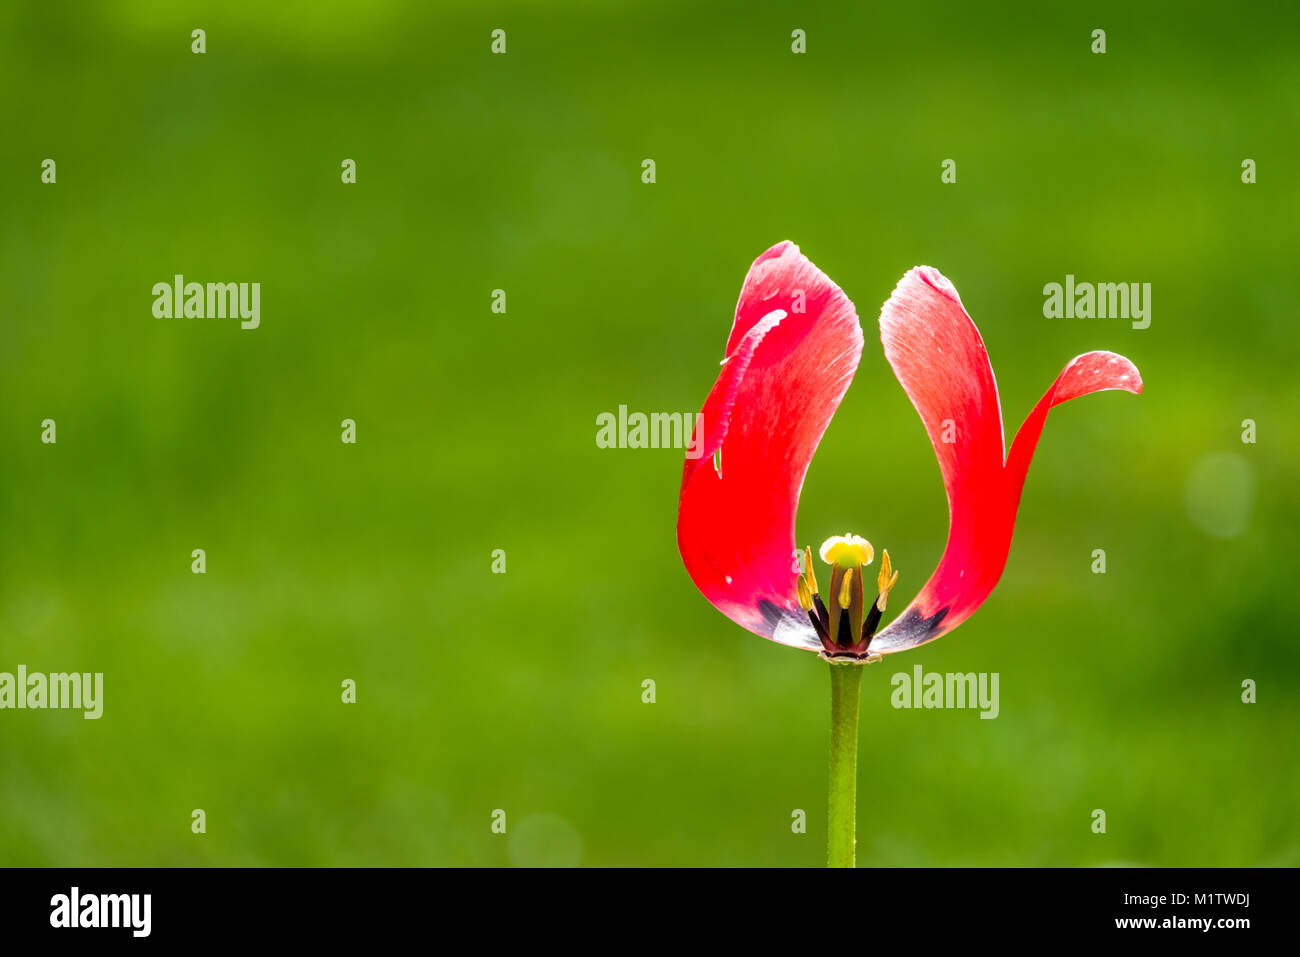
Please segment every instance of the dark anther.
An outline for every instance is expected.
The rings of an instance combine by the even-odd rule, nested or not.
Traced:
[[[879,625],[882,615],[877,601],[873,601],[870,609],[863,623],[861,635],[861,642],[864,646],[874,635]]]
[[[839,646],[844,647],[850,647],[853,643],[851,636],[851,631],[850,618],[848,609],[841,609],[837,637]]]
[[[816,611],[809,609],[808,614],[809,618],[813,626],[824,646],[829,644],[829,637],[824,626],[818,617]]]
[[[822,634],[823,633],[828,635],[830,624],[829,614],[825,605],[819,594],[813,594],[813,600],[816,612],[820,621]]]

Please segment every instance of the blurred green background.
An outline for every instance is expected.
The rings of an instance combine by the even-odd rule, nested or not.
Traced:
[[[1145,375],[1144,396],[1107,393],[1053,411],[1028,480],[1007,573],[981,612],[949,637],[871,668],[862,691],[860,865],[1292,865],[1300,862],[1300,655],[1295,626],[1300,449],[1294,441],[1300,136],[1300,32],[1284,8],[1095,4],[1084,14],[1017,6],[895,5],[500,3],[39,3],[0,7],[0,316],[0,670],[104,671],[104,718],[57,711],[0,711],[0,863],[14,865],[818,865],[823,863],[828,667],[814,656],[753,638],[712,609],[687,579],[673,538],[681,451],[597,449],[595,417],[606,410],[696,411],[713,382],[745,269],[770,244],[790,237],[856,301],[868,339],[860,371],[811,468],[798,521],[801,544],[850,529],[889,549],[902,573],[895,610],[918,589],[940,557],[948,518],[933,450],[878,348],[877,310],[907,267],[929,262],[954,281],[989,345],[1010,434],[1070,357],[1096,347],[1128,354]],[[1001,715],[891,709],[889,676],[924,669],[1000,673]],[[151,286],[178,273],[197,281],[261,281],[262,324],[152,317]],[[1042,318],[1043,285],[1078,280],[1152,282],[1152,324]],[[507,55],[488,52],[493,28],[507,30]],[[207,575],[190,574],[193,548],[207,549]],[[357,445],[340,442],[341,419],[357,420]],[[42,419],[57,420],[58,444],[40,443]],[[1092,549],[1106,549],[1108,574],[1091,574]],[[358,183],[340,183],[342,159],[356,159]],[[191,834],[191,809],[207,811],[207,834]],[[1258,184],[1241,183],[1242,159],[1258,162]],[[1107,30],[1107,53],[1090,53],[1092,29]],[[57,184],[39,182],[45,157],[57,160]],[[956,159],[957,184],[939,182],[943,159]],[[791,54],[792,29],[807,31],[807,54]],[[494,288],[507,290],[507,314],[489,311]],[[494,548],[506,549],[507,574],[490,574]],[[357,704],[340,703],[343,679],[357,681]],[[1107,811],[1107,834],[1091,833],[1092,809]],[[207,54],[191,53],[193,28],[206,29]],[[1257,421],[1257,444],[1240,442],[1244,418]],[[657,161],[657,183],[641,183],[642,159]],[[507,811],[508,833],[491,833],[493,809]],[[1246,678],[1258,682],[1258,704],[1240,702]],[[808,833],[791,833],[794,809],[808,812]]]

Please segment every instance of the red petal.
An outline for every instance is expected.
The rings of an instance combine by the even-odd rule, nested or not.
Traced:
[[[686,459],[679,502],[678,543],[687,571],[704,596],[731,619],[751,631],[786,644],[820,650],[821,644],[796,598],[795,519],[799,495],[811,459],[859,364],[864,339],[852,302],[789,241],[770,248],[752,264],[742,289],[722,371],[703,406],[703,438],[699,457]],[[714,452],[720,449],[721,474],[715,469]],[[801,290],[803,310],[796,313]]]
[[[951,512],[948,541],[938,567],[912,603],[870,643],[871,652],[893,653],[930,641],[957,626],[975,612],[995,586],[1005,566],[1027,470],[1049,409],[1077,396],[1114,388],[1140,394],[1143,380],[1128,359],[1108,352],[1092,352],[1071,360],[1023,424],[1004,463],[1003,421],[995,381],[982,339],[950,282],[930,266],[909,270],[882,309],[880,323],[885,355],[925,424],[938,458]]]

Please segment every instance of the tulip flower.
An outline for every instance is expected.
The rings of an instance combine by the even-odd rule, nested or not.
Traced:
[[[790,242],[779,243],[757,257],[744,281],[719,375],[703,406],[702,445],[686,458],[679,500],[678,545],[688,573],[705,598],[743,628],[775,642],[816,652],[831,664],[832,712],[828,829],[830,865],[854,866],[857,729],[862,665],[936,639],[968,619],[990,594],[1005,568],[1026,473],[1050,409],[1072,398],[1114,388],[1140,394],[1143,380],[1130,360],[1110,352],[1088,352],[1069,361],[1021,426],[1007,453],[996,381],[981,337],[950,281],[926,265],[908,270],[880,311],[880,334],[886,358],[926,428],[939,462],[949,508],[949,533],[939,565],[914,599],[885,627],[880,627],[900,574],[885,550],[871,589],[867,570],[876,557],[871,543],[853,533],[828,538],[818,551],[827,568],[824,594],[810,548],[796,548],[795,521],[799,497],[810,461],[859,364],[864,338],[852,301]]]

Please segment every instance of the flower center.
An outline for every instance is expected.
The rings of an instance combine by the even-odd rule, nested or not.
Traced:
[[[806,611],[823,645],[823,657],[879,660],[868,652],[868,646],[878,627],[890,594],[898,578],[898,572],[893,570],[887,550],[883,551],[881,565],[877,578],[877,594],[869,607],[865,607],[864,568],[874,559],[874,550],[867,540],[855,535],[848,534],[827,539],[819,549],[820,557],[832,567],[827,603],[822,599],[813,567],[811,549],[806,547],[798,582],[798,601]]]

